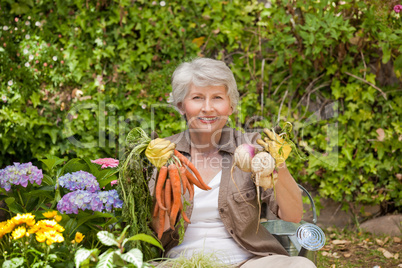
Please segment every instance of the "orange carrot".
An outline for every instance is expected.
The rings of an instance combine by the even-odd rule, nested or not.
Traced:
[[[173,204],[171,209],[170,220],[170,225],[172,229],[174,229],[174,225],[176,221],[176,218],[180,208],[181,198],[181,186],[179,172],[177,167],[175,164],[171,164],[168,168],[169,176],[171,180],[173,197]]]
[[[183,205],[184,204],[180,203],[180,211],[184,220],[188,223],[191,223],[189,219],[183,209]]]
[[[154,210],[153,212],[153,216],[155,219],[158,215],[159,211],[159,206],[157,202],[155,202]]]
[[[194,194],[194,184],[192,184],[192,183],[188,181],[187,185],[186,185],[189,192],[190,198],[190,200],[193,200]]]
[[[168,168],[166,166],[162,166],[159,172],[159,175],[156,184],[155,194],[156,200],[161,210],[167,210],[167,208],[162,205],[161,194],[162,196],[162,190],[165,183],[165,181],[167,177]]]
[[[174,153],[174,155],[184,164],[189,167],[192,172],[193,172],[195,176],[203,187],[203,188],[199,187],[202,189],[205,188],[205,189],[209,190],[211,189],[202,179],[200,174],[196,168],[195,168],[194,164],[190,162],[187,158],[178,151],[175,148]],[[198,186],[197,183],[196,185]]]
[[[159,218],[157,231],[158,233],[158,237],[160,240],[162,236],[164,231],[165,221],[166,211],[162,209],[159,209]],[[162,191],[161,194],[162,205],[164,206],[164,191]]]
[[[189,170],[185,170],[187,171],[185,173],[188,180],[190,182],[195,185],[199,188],[203,190],[209,190],[203,186]]]
[[[170,215],[171,211],[172,191],[171,182],[171,181],[169,177],[166,181],[165,190],[165,204],[168,211],[168,215]]]
[[[179,170],[182,183],[183,194],[185,194],[187,190],[187,185],[188,181],[186,177],[185,170],[186,172],[186,168],[183,166],[178,168],[180,169]]]

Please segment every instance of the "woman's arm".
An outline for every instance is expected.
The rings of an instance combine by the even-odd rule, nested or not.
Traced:
[[[303,207],[301,193],[300,189],[287,168],[285,163],[282,163],[278,169],[278,179],[275,185],[276,196],[276,200],[279,206],[278,215],[282,220],[297,223],[301,221],[303,213]]]

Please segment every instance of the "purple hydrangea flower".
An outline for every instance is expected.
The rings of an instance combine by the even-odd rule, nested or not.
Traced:
[[[81,190],[76,190],[78,191],[71,192],[63,196],[61,200],[58,202],[57,206],[57,210],[63,213],[72,214],[78,214],[78,209],[85,210],[92,210],[92,208],[91,204],[94,203],[99,203],[99,200],[96,200],[98,194],[87,191]]]
[[[96,178],[96,177],[89,173],[84,171],[76,171],[78,172],[68,173],[58,179],[59,183],[60,186],[67,189],[71,191],[80,190],[86,190],[90,192],[95,192],[99,190],[100,190],[99,184]]]
[[[114,208],[122,208],[123,203],[120,199],[116,190],[92,192],[81,190],[76,190],[78,191],[71,192],[63,196],[61,200],[58,202],[57,207],[58,211],[68,214],[78,214],[79,209],[84,210],[89,210],[102,212],[105,210],[110,211]]]
[[[106,210],[109,211],[111,211],[113,207],[116,208],[122,208],[123,203],[120,199],[118,195],[117,190],[113,189],[115,190],[113,190],[98,192],[98,196],[104,205]]]
[[[12,185],[20,185],[24,187],[27,187],[29,181],[32,185],[35,181],[36,184],[40,185],[43,177],[42,170],[37,168],[36,166],[33,166],[31,162],[28,163],[22,163],[24,164],[16,163],[13,165],[8,166],[0,171],[0,187],[5,189],[6,191],[10,190]]]

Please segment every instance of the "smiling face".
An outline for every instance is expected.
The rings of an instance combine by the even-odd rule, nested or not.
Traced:
[[[214,86],[200,87],[192,85],[182,103],[178,103],[178,107],[186,117],[190,129],[195,130],[200,130],[200,133],[210,133],[212,134],[224,127],[230,115],[232,114],[233,110],[231,106],[230,100],[227,94],[227,89],[223,86]]]

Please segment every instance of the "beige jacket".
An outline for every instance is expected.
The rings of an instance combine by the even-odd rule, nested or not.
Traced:
[[[288,255],[287,251],[280,244],[259,222],[258,204],[256,194],[256,188],[250,174],[252,173],[244,172],[237,168],[234,169],[233,178],[236,184],[232,181],[231,174],[231,170],[234,151],[241,144],[246,143],[256,145],[256,139],[260,137],[260,133],[247,133],[245,134],[228,127],[223,127],[221,138],[219,145],[220,152],[222,156],[222,175],[218,203],[218,207],[221,219],[224,225],[233,238],[241,247],[255,255],[264,256],[275,254],[279,254]],[[191,160],[190,153],[190,142],[188,129],[187,131],[165,138],[176,144],[176,149]],[[166,253],[179,243],[178,227],[175,231],[168,229],[163,235],[161,241]],[[261,193],[261,199],[266,202],[270,210],[277,216],[278,206],[274,198],[272,189]],[[193,206],[189,199],[188,191],[183,197],[191,204],[186,210],[186,214],[190,219]],[[149,183],[151,193],[155,192],[154,191],[156,173]],[[185,222],[184,229],[189,225]]]

